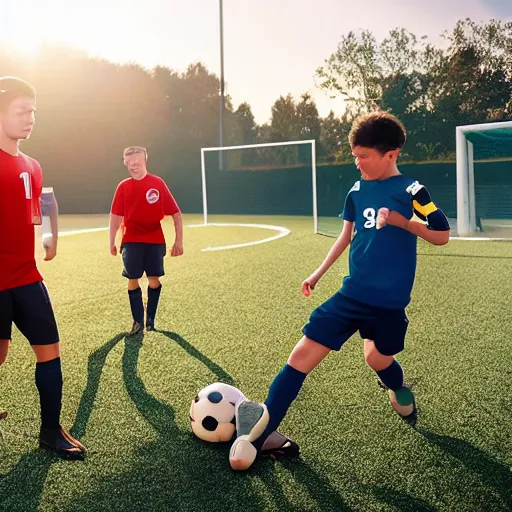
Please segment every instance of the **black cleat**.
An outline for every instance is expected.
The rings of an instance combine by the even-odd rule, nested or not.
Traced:
[[[155,331],[154,319],[150,318],[147,318],[146,323],[146,330],[149,331]]]
[[[280,456],[295,457],[300,454],[300,449],[298,444],[277,431],[270,434],[263,445],[261,452],[262,456],[271,458],[275,460]]]
[[[412,413],[406,416],[402,416],[402,419],[412,427],[415,427],[418,419],[418,413],[416,405],[415,399],[413,399],[413,409]]]
[[[64,429],[61,427],[57,429],[41,428],[39,439],[40,447],[41,448],[51,451],[63,458],[74,460],[84,460],[86,449],[79,441],[75,439]]]
[[[134,336],[140,333],[143,329],[143,325],[140,323],[134,320],[131,331],[128,334],[128,336]]]
[[[377,376],[376,379],[379,387],[387,391],[389,395],[392,404],[394,408],[400,417],[407,423],[414,428],[418,419],[418,412],[416,404],[414,395],[410,389],[411,388],[403,387],[400,391],[405,392],[406,395],[410,393],[410,398],[406,398],[406,402],[410,402],[412,397],[412,412],[405,415],[401,413],[403,412],[401,409],[400,404],[397,403],[397,399],[396,392],[394,392],[384,385],[380,379]]]

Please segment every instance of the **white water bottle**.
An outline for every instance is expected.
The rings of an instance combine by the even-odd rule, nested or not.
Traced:
[[[54,194],[53,187],[43,187],[42,191],[41,200],[42,226],[42,243],[45,248],[51,245],[53,236],[52,234],[51,225],[50,215],[52,207],[54,200]]]

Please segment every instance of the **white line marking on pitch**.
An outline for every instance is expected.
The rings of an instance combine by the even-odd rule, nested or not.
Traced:
[[[278,234],[271,237],[260,240],[244,243],[225,246],[211,247],[200,250],[203,252],[217,251],[251,246],[265,243],[279,239],[290,234],[292,232],[288,229],[283,227],[263,224],[250,224],[228,223],[213,223],[209,224],[200,224],[190,225],[186,226],[192,228],[213,226],[218,227],[243,227],[274,230],[272,231],[278,231]]]
[[[291,231],[284,227],[260,224],[248,224],[226,223],[212,223],[205,225],[206,224],[189,225],[185,226],[192,228],[214,226],[228,227],[232,226],[239,227],[247,227],[263,229],[268,229],[278,231],[278,235],[261,240],[245,243],[226,246],[214,247],[209,247],[201,250],[204,251],[213,251],[245,247],[269,242],[284,237],[291,233]],[[470,241],[512,241],[512,238],[476,237],[465,237],[451,236],[449,240]],[[107,231],[110,227],[101,227],[99,228],[91,228],[79,230],[65,231],[59,232],[59,237],[103,231]]]
[[[454,240],[465,241],[512,241],[512,239],[508,238],[482,237],[465,237],[451,236],[449,241],[456,241]]]
[[[109,229],[109,227],[102,227],[100,228],[92,228],[79,230],[67,231],[59,232],[59,237],[68,236],[77,234],[88,233],[94,232],[105,231]]]

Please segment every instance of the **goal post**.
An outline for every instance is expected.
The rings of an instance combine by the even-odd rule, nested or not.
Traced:
[[[504,156],[499,147],[505,148],[510,154],[505,155],[512,159],[512,121],[456,126],[456,176],[457,198],[457,235],[463,237],[475,233],[480,222],[477,216],[477,199],[475,189],[475,151],[482,147],[492,145],[495,149],[492,157]],[[505,178],[507,185],[512,184],[512,171],[509,179]],[[512,212],[506,211],[506,217],[512,217]]]
[[[303,140],[278,142],[255,144],[217,147],[209,147],[201,148],[201,166],[202,188],[202,196],[204,225],[208,225],[209,208],[208,181],[206,155],[208,153],[230,152],[244,150],[260,150],[264,148],[272,148],[310,145],[311,171],[311,189],[314,231],[316,234],[318,231],[317,195],[316,143],[314,139],[310,140]],[[291,183],[290,194],[294,194],[293,189],[294,183]],[[275,170],[279,169],[279,165],[275,165]],[[221,173],[226,171],[219,170]],[[231,212],[235,214],[239,212]]]

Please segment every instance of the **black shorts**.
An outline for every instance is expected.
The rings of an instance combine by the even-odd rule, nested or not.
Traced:
[[[396,355],[404,349],[405,338],[408,326],[408,319],[404,309],[390,309],[380,308],[361,303],[345,296],[338,292],[313,311],[308,322],[303,329],[303,334],[309,338],[333,350],[340,350],[343,344],[358,330],[362,339],[373,340],[377,349],[382,355]]]
[[[32,284],[0,291],[0,340],[8,340],[12,339],[12,324],[14,323],[20,331],[28,340],[31,345],[47,345],[59,342],[59,333],[50,299],[45,285],[42,281]]]
[[[121,249],[124,267],[122,275],[129,279],[140,279],[145,272],[147,277],[160,277],[164,275],[164,259],[166,252],[166,244],[136,243],[124,243]]]

